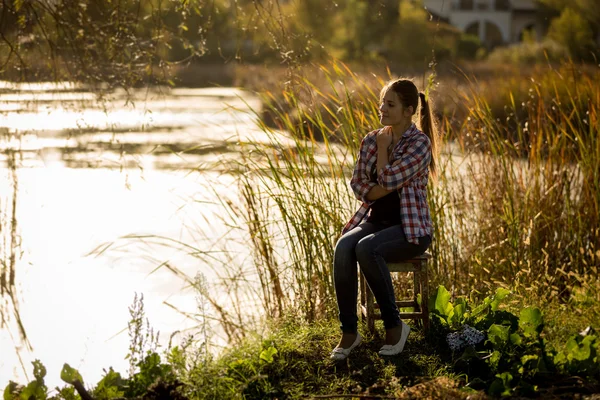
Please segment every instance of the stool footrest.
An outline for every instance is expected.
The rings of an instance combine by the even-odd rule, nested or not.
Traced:
[[[407,272],[412,272],[414,291],[415,298],[396,301],[396,305],[400,308],[413,308],[415,312],[400,312],[401,318],[422,320],[424,330],[427,331],[429,327],[429,313],[427,299],[429,295],[428,286],[428,262],[431,256],[428,252],[427,254],[397,263],[386,263],[390,273]],[[381,314],[379,311],[379,305],[375,303],[373,294],[368,286],[363,274],[361,272],[360,277],[360,309],[361,317],[366,321],[369,331],[374,332],[375,329],[374,320],[381,319]],[[416,300],[416,295],[420,295],[423,300],[422,304],[418,304]]]
[[[400,316],[401,318],[412,319],[420,319],[424,318],[425,314],[422,312],[400,312]],[[376,319],[381,319],[381,314],[378,312],[374,312],[371,317],[371,318]],[[367,316],[367,311],[366,307],[362,306],[361,307],[363,316]]]
[[[396,301],[397,308],[398,307],[400,308],[405,307],[413,307],[419,308],[420,306],[416,301],[412,300],[403,300],[401,301]],[[374,302],[373,306],[375,309],[379,309],[379,304],[375,303]]]

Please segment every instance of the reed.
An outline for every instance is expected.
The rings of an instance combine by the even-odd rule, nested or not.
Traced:
[[[564,64],[558,68],[534,69],[529,77],[514,78],[492,93],[486,85],[473,80],[455,93],[469,113],[461,125],[452,124],[447,114],[441,121],[443,135],[446,139],[440,162],[440,176],[428,191],[435,231],[432,285],[442,284],[453,289],[454,294],[485,294],[498,285],[509,287],[521,294],[541,299],[567,300],[584,285],[595,296],[598,292],[591,279],[600,264],[600,240],[598,220],[600,145],[598,139],[599,72],[587,69],[579,71],[575,64]],[[385,79],[364,80],[345,65],[335,62],[319,68],[329,86],[315,86],[307,76],[298,78],[279,93],[263,93],[267,111],[280,129],[260,125],[272,137],[270,146],[253,145],[242,148],[240,168],[248,214],[247,223],[257,257],[256,269],[263,287],[263,301],[272,316],[293,312],[310,321],[335,310],[331,270],[333,249],[341,228],[357,206],[347,184],[360,140],[365,133],[378,126],[376,92]],[[293,141],[293,150],[285,150],[278,143],[285,131]],[[500,119],[497,105],[499,99],[506,99]]]
[[[22,368],[26,371],[19,349],[23,345],[27,351],[32,349],[19,310],[18,294],[16,282],[16,266],[21,256],[20,237],[18,228],[17,209],[19,189],[19,183],[17,171],[22,154],[19,149],[8,149],[4,153],[5,157],[8,187],[5,195],[0,198],[0,329],[6,329],[13,340],[16,353]]]
[[[334,63],[330,68],[322,65],[320,70],[329,85],[326,91],[316,87],[305,77],[301,77],[280,94],[264,93],[266,106],[281,129],[275,130],[264,125],[260,126],[271,139],[271,146],[264,147],[251,144],[242,147],[239,168],[246,206],[249,211],[247,223],[257,257],[256,269],[262,285],[270,289],[264,293],[264,303],[274,302],[276,312],[271,312],[272,317],[292,312],[310,321],[320,318],[332,310],[333,286],[331,271],[333,247],[344,223],[353,206],[346,184],[348,159],[355,153],[363,132],[373,124],[373,109],[376,105],[375,93],[350,70],[345,65]],[[281,133],[286,131],[292,144],[285,147],[278,144]],[[279,249],[274,256],[274,248]]]
[[[557,69],[549,68],[530,77],[527,98],[522,100],[524,83],[496,88],[496,96],[510,99],[505,108],[507,116],[501,120],[494,114],[488,98],[472,90],[461,97],[470,114],[458,131],[453,132],[465,154],[477,154],[467,160],[465,201],[456,208],[455,213],[470,211],[469,221],[459,233],[463,248],[458,260],[454,257],[460,282],[476,287],[509,284],[518,276],[523,289],[534,291],[541,295],[569,297],[576,278],[598,268],[600,237],[598,233],[598,166],[600,151],[598,140],[599,125],[597,114],[600,99],[596,82],[600,72],[586,73],[572,64],[566,64]],[[448,251],[450,239],[437,236],[440,251]]]
[[[600,73],[588,69],[566,75],[577,65],[565,64],[558,68],[537,69],[513,84],[499,85],[494,93],[471,77],[466,86],[458,86],[454,95],[468,113],[460,125],[451,119],[457,114],[443,114],[440,123],[444,140],[437,178],[427,190],[434,222],[433,261],[430,286],[444,285],[454,294],[481,298],[500,285],[509,288],[523,301],[536,303],[556,302],[566,304],[584,295],[600,301],[597,277],[600,255],[600,233],[598,212],[600,151],[598,109],[600,99],[596,84]],[[185,249],[211,267],[218,278],[204,294],[231,343],[240,340],[265,320],[291,316],[309,322],[336,315],[336,308],[332,274],[332,256],[342,227],[358,206],[350,190],[348,183],[362,137],[377,126],[378,91],[388,77],[365,76],[336,61],[310,69],[311,76],[295,70],[282,90],[261,92],[265,110],[254,110],[260,129],[270,138],[265,144],[240,140],[239,155],[226,172],[238,187],[226,196],[214,185],[214,199],[223,210],[220,223],[230,229],[217,248],[203,249],[201,244],[185,245]],[[437,83],[434,75],[428,81],[432,99],[436,98]],[[193,280],[171,265],[166,265],[193,286]],[[587,319],[591,322],[600,302],[595,301]],[[398,280],[400,291],[410,291],[409,283]],[[250,257],[239,257],[241,248],[250,249]],[[498,108],[498,99],[508,99],[505,107]],[[259,118],[269,114],[271,125]]]

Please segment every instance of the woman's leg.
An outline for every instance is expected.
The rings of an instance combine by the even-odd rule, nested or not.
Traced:
[[[356,256],[363,274],[380,307],[382,317],[386,330],[388,330],[401,325],[400,315],[396,305],[394,291],[390,274],[385,261],[398,262],[412,258],[421,254],[429,247],[431,240],[429,236],[419,238],[419,245],[414,244],[407,241],[402,226],[395,225],[366,236],[361,239],[356,246]]]
[[[359,241],[365,237],[383,228],[383,226],[364,222],[341,237],[336,244],[334,255],[334,264],[333,268],[335,289],[339,312],[339,317],[342,333],[355,335],[357,331],[357,306],[358,284],[356,250],[356,246]]]

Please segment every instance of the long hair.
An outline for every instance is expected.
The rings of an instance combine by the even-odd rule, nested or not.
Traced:
[[[429,168],[430,174],[435,178],[437,171],[437,164],[439,140],[437,125],[433,117],[431,102],[423,92],[419,92],[415,84],[410,79],[398,79],[389,82],[382,88],[379,99],[383,99],[388,90],[393,90],[397,95],[404,108],[413,107],[413,115],[417,112],[420,99],[421,106],[419,109],[419,121],[420,129],[429,137],[431,144],[431,160]]]

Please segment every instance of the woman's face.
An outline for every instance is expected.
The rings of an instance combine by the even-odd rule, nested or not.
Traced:
[[[404,125],[411,120],[412,114],[412,107],[404,108],[396,92],[392,90],[388,90],[385,94],[379,107],[380,113],[380,120],[383,125],[390,126]]]

